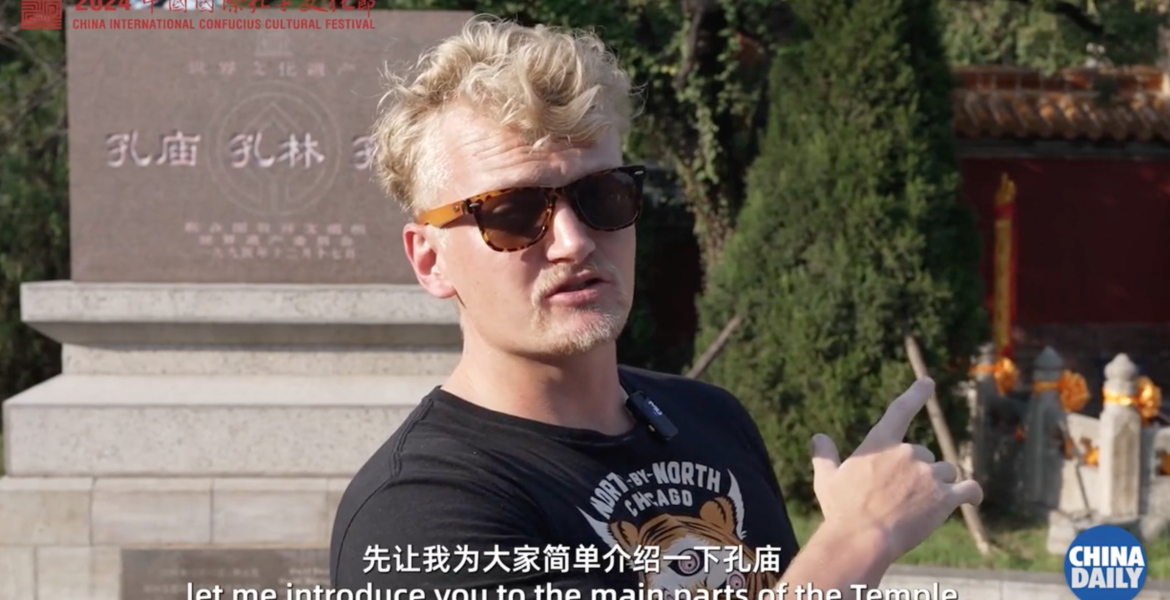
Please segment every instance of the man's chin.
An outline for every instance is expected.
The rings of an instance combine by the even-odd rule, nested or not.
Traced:
[[[616,341],[624,328],[626,319],[624,314],[620,314],[590,311],[590,314],[577,314],[547,328],[544,333],[550,346],[550,353],[559,356],[566,356],[585,353],[603,345]]]

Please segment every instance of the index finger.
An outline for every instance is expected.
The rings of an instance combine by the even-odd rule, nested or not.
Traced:
[[[901,443],[904,439],[912,421],[925,405],[934,390],[934,382],[928,378],[920,378],[909,389],[891,403],[881,420],[875,425],[866,438],[866,443],[876,443],[884,445]]]

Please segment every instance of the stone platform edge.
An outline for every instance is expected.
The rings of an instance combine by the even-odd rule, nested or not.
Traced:
[[[134,377],[63,375],[34,387],[4,403],[6,473],[13,477],[163,477],[254,476],[336,477],[352,474],[382,445],[418,405],[419,401],[443,380],[442,376],[334,377]],[[136,423],[134,434],[128,436],[125,423]],[[347,432],[344,444],[338,441],[337,432]]]
[[[930,566],[896,564],[889,569],[880,586],[887,590],[930,589],[937,583],[941,589],[954,589],[960,600],[1076,600],[1062,573],[1004,570],[949,568]],[[1148,578],[1136,600],[1170,600],[1170,580],[1157,580]]]
[[[435,299],[417,285],[392,284],[376,285],[216,284],[83,283],[64,280],[26,283],[21,286],[22,317],[25,322],[112,323],[137,322],[162,323],[186,322],[201,323],[241,323],[420,324],[457,325],[459,316],[453,303]]]
[[[458,313],[453,302],[437,300],[416,285],[395,285],[187,284],[84,283],[70,281],[52,281],[21,284],[22,321],[55,341],[68,345],[201,346],[393,347],[458,347],[461,342]]]

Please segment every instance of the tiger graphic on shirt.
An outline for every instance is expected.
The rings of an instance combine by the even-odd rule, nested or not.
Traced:
[[[681,501],[670,507],[656,506],[661,512],[637,524],[612,510],[608,519],[599,520],[583,509],[579,510],[608,548],[618,547],[626,556],[634,556],[638,548],[657,547],[658,568],[637,570],[641,584],[648,590],[697,592],[723,590],[745,590],[737,597],[758,598],[761,590],[774,588],[779,578],[779,573],[757,568],[757,551],[746,543],[744,524],[744,504],[738,483],[731,472],[718,473],[727,476],[728,491],[699,504],[696,516],[693,506],[688,508],[675,487],[670,495]],[[708,491],[719,485],[721,477],[708,477]]]

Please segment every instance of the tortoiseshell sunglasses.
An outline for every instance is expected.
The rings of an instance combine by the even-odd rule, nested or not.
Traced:
[[[442,228],[448,226],[466,213],[473,216],[485,243],[498,252],[513,252],[528,248],[540,241],[548,230],[556,202],[562,198],[569,202],[579,219],[590,228],[600,231],[617,231],[633,225],[642,210],[643,186],[646,170],[641,166],[624,166],[591,174],[562,187],[519,187],[487,192],[424,212],[416,218],[416,222]]]

